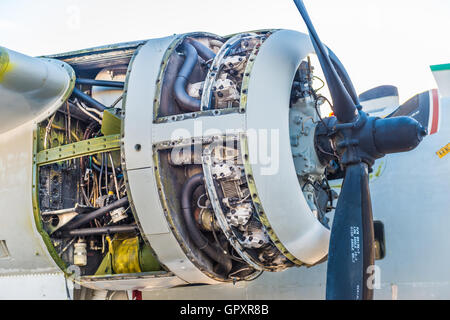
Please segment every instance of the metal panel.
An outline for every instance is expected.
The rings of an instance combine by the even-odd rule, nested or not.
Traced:
[[[123,131],[124,135],[124,153],[127,170],[150,167],[152,167],[152,133],[153,111],[153,102],[155,93],[157,88],[156,81],[158,77],[159,71],[164,54],[169,45],[177,38],[175,36],[165,38],[150,40],[144,45],[140,47],[129,67],[129,73],[126,85],[126,95],[123,104],[125,107],[125,115]]]
[[[194,264],[189,260],[172,233],[165,234],[147,235],[146,236],[157,255],[159,260],[176,275],[187,282],[192,283],[217,284],[222,282],[214,280],[206,275],[194,266]]]
[[[168,48],[177,37],[174,36],[160,39],[150,40],[140,48],[130,65],[126,88],[127,94],[124,102],[125,110],[123,148],[125,167],[127,172],[130,194],[136,215],[147,239],[155,252],[159,261],[167,267],[176,275],[187,282],[198,283],[218,283],[195,267],[182,250],[175,237],[169,229],[167,221],[159,199],[158,191],[155,177],[152,146],[154,142],[152,135],[154,126],[159,125],[153,123],[153,106],[154,96],[157,89],[156,83],[164,55]],[[163,127],[168,124],[158,124]]]
[[[6,241],[4,240],[0,240],[0,259],[10,259],[10,256]]]
[[[163,211],[159,198],[155,182],[153,169],[148,168],[146,169],[132,170],[128,170],[127,174],[129,182],[130,192],[132,196],[134,207],[138,215],[139,222],[145,234],[152,234],[169,233],[170,231],[166,220]]]
[[[36,159],[37,164],[41,166],[61,161],[83,156],[92,155],[101,152],[108,152],[120,149],[120,134],[115,135],[104,136],[73,143],[41,151],[37,155]]]
[[[375,289],[375,299],[450,299],[450,275],[447,269],[450,263],[448,227],[450,223],[450,210],[448,206],[448,191],[450,187],[450,154],[440,159],[435,152],[449,141],[450,126],[442,126],[437,134],[426,137],[418,148],[408,153],[388,155],[375,163],[373,176],[370,180],[371,194],[373,202],[374,219],[383,221],[385,228],[387,253],[385,259],[376,261],[381,273],[381,289]],[[326,283],[326,263],[312,268],[294,268],[278,273],[265,273],[255,281],[238,283],[234,286],[228,284],[187,288],[176,288],[143,294],[144,299],[182,299],[188,295],[194,299],[324,299]],[[450,120],[450,99],[441,99],[443,123],[448,124]],[[377,169],[383,161],[389,163],[381,170]],[[338,184],[337,179],[332,185]]]
[[[450,64],[444,64],[442,65],[437,65],[431,66],[431,69],[433,73],[433,75],[438,86],[439,92],[442,97],[450,97]]]
[[[180,121],[163,123],[153,124],[153,136],[152,141],[155,143],[170,141],[179,139],[180,137],[185,138],[204,137],[216,135],[235,134],[243,131],[245,126],[245,114],[233,113],[231,114],[220,115],[205,117],[200,117],[196,119],[188,119]]]
[[[443,124],[436,134],[426,136],[417,149],[406,153],[393,154],[386,157],[388,161],[386,168],[379,178],[370,184],[374,219],[382,221],[385,227],[386,249],[386,257],[382,260],[376,262],[381,271],[381,282],[399,284],[398,293],[399,299],[406,298],[450,298],[450,275],[448,271],[450,263],[450,245],[448,228],[450,224],[449,192],[450,188],[450,155],[439,158],[436,152],[449,142],[450,130],[450,98],[440,100],[442,106],[440,116]],[[409,288],[400,286],[409,283]]]
[[[49,254],[41,237],[37,232],[33,215],[32,196],[33,132],[33,125],[29,123],[0,135],[0,202],[2,210],[0,212],[0,239],[6,241],[10,258],[0,260],[0,274],[32,273],[60,271]]]
[[[69,52],[50,55],[44,57],[62,60],[69,64],[78,70],[82,69],[99,68],[123,64],[124,65],[128,64],[134,53],[137,47],[145,43],[146,40],[137,41],[120,43],[101,46]]]
[[[85,287],[96,290],[110,290],[114,291],[123,290],[136,290],[147,291],[164,289],[187,284],[186,282],[175,276],[141,276],[143,275],[135,276],[125,276],[122,278],[116,275],[114,278],[106,279],[86,280],[82,280],[81,284]]]
[[[290,253],[303,262],[310,264],[316,263],[327,254],[329,242],[329,231],[315,218],[305,200],[298,182],[291,151],[289,131],[289,108],[291,88],[295,73],[301,62],[313,50],[308,36],[294,31],[283,30],[275,33],[265,41],[261,48],[253,68],[249,84],[247,106],[247,132],[258,129],[258,139],[249,139],[249,159],[260,199],[269,221],[274,231]],[[268,145],[269,151],[273,148],[279,148],[273,153],[278,159],[271,159],[272,164],[279,162],[275,172],[267,172],[267,166],[259,159],[261,148],[256,141],[264,138],[261,132],[266,132],[269,137],[272,132],[278,132],[278,143]]]
[[[0,277],[0,299],[15,300],[66,300],[69,298],[67,292],[68,289],[71,299],[73,296],[73,283],[68,280],[67,283],[67,289],[66,288],[65,278],[63,272],[58,273],[38,274],[22,274],[15,276]]]

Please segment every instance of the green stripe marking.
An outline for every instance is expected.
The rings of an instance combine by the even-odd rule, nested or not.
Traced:
[[[434,65],[430,66],[432,72],[433,71],[439,71],[450,70],[450,63],[446,64],[444,64]]]

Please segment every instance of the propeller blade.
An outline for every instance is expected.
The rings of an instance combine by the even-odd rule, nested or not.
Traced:
[[[367,164],[361,163],[349,165],[346,169],[346,173],[335,213],[332,227],[328,260],[326,294],[326,299],[337,300],[351,300],[372,299],[373,291],[367,285],[367,279],[369,275],[367,271],[369,266],[374,265],[374,238],[373,223]]]
[[[364,102],[371,101],[388,97],[393,97],[397,103],[397,107],[398,106],[399,94],[398,89],[396,86],[388,85],[382,85],[370,89],[358,95],[361,102]]]
[[[326,298],[331,299],[357,300],[373,298],[373,291],[368,282],[370,272],[369,267],[374,265],[374,236],[372,210],[369,186],[368,169],[376,160],[390,153],[402,152],[414,149],[426,134],[426,130],[414,119],[410,117],[399,117],[384,119],[368,116],[361,108],[358,97],[349,76],[342,64],[334,53],[323,45],[310,19],[302,0],[293,0],[308,29],[315,50],[319,60],[328,85],[333,102],[332,108],[336,118],[325,118],[326,122],[333,127],[334,132],[330,135],[329,126],[323,121],[317,125],[324,127],[316,132],[323,132],[317,136],[322,144],[332,149],[336,146],[339,157],[340,165],[345,168],[345,177],[335,213],[331,234],[328,258]],[[327,159],[326,155],[320,154],[322,158]]]
[[[340,78],[333,64],[330,59],[329,53],[321,41],[312,23],[302,0],[293,0],[304,21],[308,29],[312,42],[320,63],[327,82],[328,86],[333,102],[333,111],[338,120],[343,123],[348,122],[352,122],[357,116],[357,110],[353,100]],[[347,72],[343,72],[344,76]],[[356,99],[356,93],[354,95]]]
[[[339,59],[330,48],[327,47],[328,52],[330,59],[340,78],[343,83],[343,84],[353,101],[356,107],[360,104],[358,96],[351,80],[345,68]]]
[[[382,85],[370,89],[360,94],[359,93],[359,97],[360,103],[364,112],[370,113],[382,118],[390,113],[399,106],[399,97],[398,88],[394,86],[390,85]]]

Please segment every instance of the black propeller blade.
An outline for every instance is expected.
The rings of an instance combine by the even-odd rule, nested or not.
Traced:
[[[327,50],[320,40],[318,36],[302,1],[300,0],[294,0],[297,7],[304,20],[307,27],[315,50],[323,70],[332,98],[334,106],[339,105],[339,108],[332,108],[334,113],[340,122],[352,122],[357,116],[357,110],[355,104],[347,91],[331,61]],[[354,96],[357,99],[355,92]]]
[[[399,93],[397,87],[390,85],[382,85],[370,89],[364,92],[359,94],[359,98],[360,102],[370,101],[372,100],[384,98],[389,97],[395,97],[397,101],[398,99]]]
[[[375,160],[389,153],[408,151],[414,149],[426,134],[426,130],[415,120],[409,117],[400,117],[392,119],[381,119],[367,116],[361,109],[353,84],[343,66],[331,50],[327,50],[320,40],[310,19],[302,0],[293,0],[305,22],[328,85],[333,103],[332,109],[336,117],[327,118],[320,122],[316,131],[316,144],[320,145],[319,150],[326,150],[334,152],[317,151],[319,158],[326,161],[330,160],[330,154],[337,154],[339,163],[345,170],[345,177],[335,213],[330,240],[327,274],[327,299],[372,299],[373,291],[367,283],[369,267],[374,264],[374,237],[371,201],[369,187],[368,168],[372,166]]]
[[[335,213],[335,217],[330,242],[327,278],[327,299],[372,299],[372,290],[368,289],[367,285],[363,285],[367,282],[368,275],[364,270],[374,263],[374,253],[373,248],[374,236],[372,216],[372,211],[368,181],[368,169],[367,164],[363,163],[350,165],[346,169],[346,175]]]
[[[355,90],[352,82],[343,65],[336,55],[335,55],[333,51],[327,47],[328,52],[330,59],[340,78],[345,88],[351,97],[356,107],[360,104],[356,90]]]

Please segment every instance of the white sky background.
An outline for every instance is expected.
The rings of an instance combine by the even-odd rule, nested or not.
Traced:
[[[222,35],[244,31],[267,28],[284,28],[306,32],[306,28],[292,0],[166,0],[162,1],[146,0],[0,0],[0,45],[32,56],[70,51],[101,45],[166,36],[171,34],[195,31],[206,31]],[[450,0],[303,0],[321,38],[339,57],[349,73],[358,93],[382,84],[391,84],[399,87],[401,103],[415,94],[436,86],[429,68],[431,64],[450,63]]]

